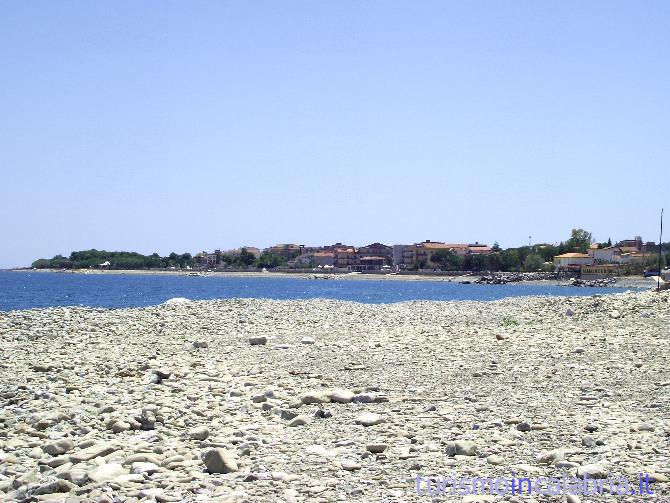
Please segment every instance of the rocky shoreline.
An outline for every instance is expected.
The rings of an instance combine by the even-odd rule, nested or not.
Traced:
[[[318,501],[426,501],[416,493],[416,477],[461,476],[561,476],[563,472],[598,477],[613,474],[635,478],[639,472],[650,474],[656,494],[667,495],[670,472],[670,393],[668,334],[670,307],[668,292],[646,292],[587,297],[515,298],[492,302],[418,302],[372,305],[320,300],[300,301],[235,300],[191,302],[177,299],[160,306],[138,309],[61,308],[0,313],[1,362],[0,501]],[[539,496],[508,497],[511,502],[543,501]],[[475,501],[456,495],[444,501]],[[605,494],[596,501],[615,501],[615,497]]]
[[[612,287],[617,285],[617,278],[613,277],[589,280],[585,280],[573,277],[563,281],[557,273],[547,272],[542,273],[498,273],[482,276],[470,283],[476,284],[499,285],[504,284],[522,282],[553,281],[565,286],[588,287]],[[466,281],[461,282],[466,283]]]

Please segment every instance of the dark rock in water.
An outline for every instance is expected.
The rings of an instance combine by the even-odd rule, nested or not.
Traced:
[[[573,278],[570,282],[570,286],[589,287],[605,287],[614,285],[616,282],[616,278],[607,278],[591,280],[590,281],[576,278]]]
[[[473,282],[476,284],[505,284],[513,282],[540,280],[554,280],[558,279],[557,273],[551,272],[541,272],[519,273],[498,272],[483,276]]]

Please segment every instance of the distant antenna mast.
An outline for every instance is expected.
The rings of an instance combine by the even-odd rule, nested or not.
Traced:
[[[658,280],[658,285],[657,287],[660,291],[660,285],[662,266],[662,243],[663,221],[663,209],[662,207],[661,214],[660,226],[659,249],[659,259],[658,263],[659,267],[658,272],[659,273]]]

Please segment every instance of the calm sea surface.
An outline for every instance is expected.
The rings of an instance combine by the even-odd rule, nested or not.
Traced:
[[[8,272],[0,272],[0,310],[8,310],[77,305],[114,308],[156,305],[175,297],[184,297],[193,300],[237,298],[301,299],[324,298],[370,303],[389,303],[413,300],[494,300],[506,297],[549,295],[578,296],[624,292],[623,288],[585,288],[522,284],[492,285],[464,285],[442,281],[362,280],[318,280],[275,276],[265,277],[152,275],[120,275]]]

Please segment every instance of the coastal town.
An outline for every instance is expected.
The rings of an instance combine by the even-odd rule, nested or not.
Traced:
[[[340,243],[318,246],[290,243],[276,244],[266,248],[248,246],[195,253],[171,253],[164,257],[156,253],[145,255],[136,252],[95,250],[73,251],[69,256],[57,255],[50,259],[37,259],[30,265],[31,270],[120,270],[181,271],[194,273],[263,271],[282,272],[327,272],[331,274],[399,274],[439,275],[514,273],[539,274],[595,280],[602,280],[625,276],[667,276],[667,265],[670,261],[670,244],[643,240],[641,236],[617,241],[596,242],[588,231],[573,228],[569,238],[557,244],[539,243],[519,247],[503,248],[496,242],[491,245],[478,242],[466,243],[426,240],[410,244],[387,244],[375,242],[362,246]]]
[[[226,250],[204,251],[194,255],[194,264],[199,268],[224,269],[240,263],[239,258],[245,255],[258,261],[263,257],[275,257],[276,264],[291,269],[316,268],[342,272],[378,273],[383,272],[457,270],[502,270],[505,252],[496,243],[491,246],[481,243],[448,243],[440,241],[426,240],[418,243],[388,245],[377,242],[360,247],[339,243],[322,246],[307,246],[300,244],[277,244],[265,249],[249,246]],[[631,239],[625,239],[615,244],[607,243],[588,243],[584,251],[570,251],[558,253],[560,246],[539,244],[528,247],[520,268],[529,272],[567,272],[590,278],[612,277],[631,272],[644,272],[658,267],[659,245],[652,241],[644,242],[639,235]],[[665,263],[665,247],[661,259]]]

